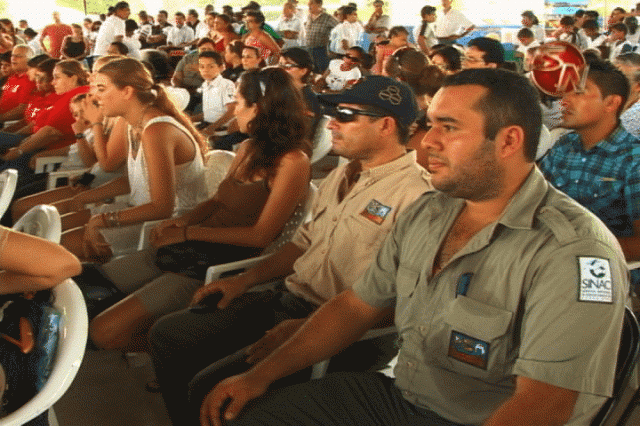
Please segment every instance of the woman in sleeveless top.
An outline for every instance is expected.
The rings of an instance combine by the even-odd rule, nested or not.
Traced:
[[[96,89],[95,97],[106,117],[123,117],[128,123],[126,135],[129,147],[128,160],[128,176],[123,176],[97,188],[78,193],[73,199],[73,204],[82,205],[106,200],[122,194],[130,194],[130,201],[124,209],[91,215],[87,210],[75,215],[75,220],[81,222],[83,215],[90,218],[85,225],[64,232],[61,243],[76,255],[85,259],[111,257],[111,251],[105,237],[122,234],[123,238],[138,231],[143,222],[168,218],[187,211],[206,199],[206,189],[204,179],[204,155],[207,149],[205,141],[188,119],[169,99],[163,87],[155,84],[149,72],[140,61],[130,58],[123,58],[105,64],[98,72],[95,79]],[[93,123],[96,127],[102,123]]]
[[[246,46],[251,46],[255,47],[259,50],[261,58],[265,60],[267,64],[276,63],[280,53],[280,48],[278,45],[270,35],[262,29],[265,19],[264,15],[258,11],[248,11],[246,14],[246,26],[248,32],[244,35],[242,40]]]
[[[72,24],[72,35],[65,36],[62,43],[61,52],[61,59],[74,59],[81,61],[87,56],[89,45],[88,41],[83,34],[82,27],[77,24]]]
[[[185,215],[162,222],[151,232],[151,243],[159,251],[149,250],[114,260],[102,266],[104,274],[119,290],[130,295],[100,314],[90,323],[90,335],[96,345],[105,348],[140,349],[141,336],[145,336],[152,320],[162,315],[187,307],[195,291],[203,284],[206,268],[212,264],[232,261],[257,255],[278,236],[298,205],[305,201],[310,179],[309,145],[305,138],[304,104],[289,75],[281,68],[269,68],[262,70],[249,70],[241,77],[237,88],[235,113],[240,130],[251,137],[242,143],[228,172],[215,195]]]

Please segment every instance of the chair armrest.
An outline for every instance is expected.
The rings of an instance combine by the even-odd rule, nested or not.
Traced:
[[[47,185],[47,190],[56,188],[57,179],[66,177],[70,179],[73,177],[81,175],[86,172],[90,171],[90,168],[80,168],[82,169],[65,170],[61,171],[49,172],[48,176]]]
[[[53,156],[51,157],[42,157],[36,158],[35,167],[35,173],[45,173],[54,171],[56,169],[56,165],[58,166],[64,162],[68,160],[68,156]]]
[[[212,266],[208,268],[206,276],[205,283],[208,283],[212,281],[220,278],[221,274],[228,272],[239,270],[245,270],[259,263],[269,257],[271,255],[264,255],[252,258],[224,264],[216,265]]]
[[[150,246],[150,242],[149,239],[151,230],[158,224],[164,220],[156,220],[154,221],[148,221],[144,222],[140,235],[138,246],[138,251],[144,250]]]

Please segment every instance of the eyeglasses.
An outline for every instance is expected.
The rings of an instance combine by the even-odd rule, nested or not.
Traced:
[[[300,66],[296,64],[290,63],[283,63],[279,64],[280,67],[285,69],[285,70],[293,68],[300,68]]]
[[[346,53],[343,57],[344,59],[348,59],[353,62],[360,62],[360,59],[354,56],[347,54]]]
[[[342,123],[346,123],[355,121],[358,115],[368,116],[373,117],[384,117],[387,115],[352,108],[339,106],[336,106],[325,111],[326,114],[331,116],[335,118],[338,122]]]

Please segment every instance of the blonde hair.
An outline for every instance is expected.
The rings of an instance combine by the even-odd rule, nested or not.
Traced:
[[[178,109],[174,103],[168,96],[164,87],[155,83],[150,73],[144,65],[139,60],[131,58],[118,58],[103,65],[97,72],[108,77],[115,86],[121,89],[128,86],[133,88],[136,93],[136,97],[142,104],[152,106],[159,109],[165,114],[174,118],[187,129],[197,142],[200,147],[203,158],[208,150],[208,146],[203,136],[196,129],[189,118],[183,112]]]

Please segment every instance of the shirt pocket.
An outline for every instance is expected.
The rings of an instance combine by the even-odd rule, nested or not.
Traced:
[[[615,201],[622,198],[623,186],[623,182],[614,178],[601,177],[597,177],[587,182],[582,186],[581,197],[586,200],[590,201],[587,205],[595,203],[604,206],[610,206]]]
[[[507,333],[512,322],[513,313],[464,296],[458,296],[451,303],[447,312],[444,317],[446,326],[441,337],[442,341],[443,355],[447,359],[446,363],[455,371],[485,380],[498,379],[503,378],[505,373],[510,367],[507,357],[511,346],[511,334]]]
[[[386,220],[379,224],[367,218],[361,214],[357,213],[345,218],[347,229],[347,234],[355,240],[354,242],[362,245],[366,247],[371,247],[380,244],[388,232],[389,228],[386,222],[391,220]]]
[[[415,313],[410,304],[418,283],[419,282],[420,272],[402,265],[399,265],[396,275],[396,289],[397,293],[396,308],[396,324],[400,331],[411,327],[412,323],[410,320],[410,316]]]

